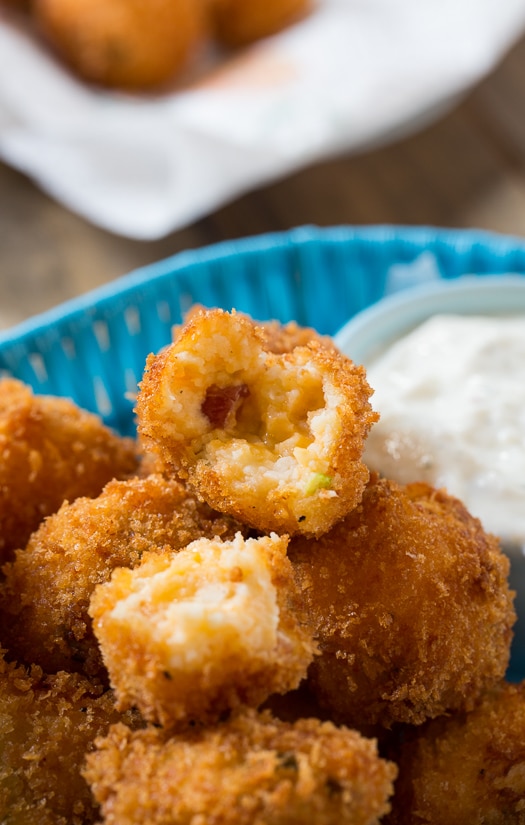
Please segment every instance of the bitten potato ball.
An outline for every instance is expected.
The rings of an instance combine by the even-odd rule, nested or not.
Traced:
[[[133,90],[147,89],[167,83],[184,67],[200,41],[204,27],[202,3],[195,0],[67,0],[34,0],[33,11],[36,24],[60,56],[84,79],[105,86]]]
[[[123,478],[134,473],[138,465],[136,446],[132,440],[119,437],[108,429],[97,416],[82,410],[67,399],[35,395],[28,386],[15,379],[2,379],[0,383],[0,564],[10,559],[15,549],[24,547],[30,535],[48,515],[57,511],[65,499],[71,501],[80,496],[96,496],[111,478]]]
[[[203,310],[193,314],[179,330],[173,343],[158,354],[149,357],[137,400],[138,430],[148,449],[158,452],[166,465],[186,480],[210,506],[264,532],[319,535],[358,504],[370,473],[362,459],[365,438],[377,416],[370,407],[371,391],[363,370],[318,337],[287,350],[285,338],[241,315],[220,310]]]
[[[136,705],[147,720],[165,725],[198,721],[214,721],[223,713],[246,704],[256,706],[274,692],[285,692],[297,686],[305,675],[315,649],[311,636],[296,620],[297,598],[291,566],[286,556],[287,539],[276,535],[245,540],[240,533],[231,541],[199,539],[177,554],[149,555],[135,570],[117,568],[109,582],[98,586],[91,600],[90,614],[120,709]]]
[[[388,727],[397,722],[416,724],[455,709],[471,709],[482,691],[502,678],[507,667],[514,620],[513,595],[508,585],[509,562],[494,537],[484,532],[479,521],[469,514],[460,501],[419,482],[405,487],[373,476],[358,507],[327,534],[314,541],[297,537],[290,542],[289,553],[301,591],[305,620],[309,621],[321,652],[310,667],[309,681],[316,697],[334,719],[356,726],[377,724]]]
[[[392,825],[493,825],[522,825],[525,821],[525,684],[501,684],[485,695],[473,711],[435,719],[418,731],[407,732],[402,744],[399,760],[400,772],[392,815],[385,821]]]
[[[163,730],[151,729],[133,733],[122,724],[114,726],[106,738],[97,740],[98,750],[89,755],[85,775],[101,808],[104,825],[191,825],[208,822],[234,825],[375,825],[388,810],[396,769],[393,764],[378,757],[375,742],[363,738],[355,732],[313,719],[301,720],[293,724],[277,721],[268,714],[249,712],[210,728],[199,729],[171,738]]]
[[[4,567],[5,581],[0,588],[0,623],[4,625],[2,643],[19,659],[29,664],[37,663],[50,673],[60,670],[80,671],[91,677],[102,677],[105,671],[98,644],[93,634],[88,610],[89,600],[96,586],[108,580],[116,567],[136,567],[146,551],[160,553],[177,551],[202,536],[232,538],[240,528],[232,519],[220,515],[198,501],[177,481],[154,474],[149,477],[109,482],[97,498],[79,498],[70,504],[65,503],[58,512],[47,519],[31,537],[26,548],[18,551],[14,561]]]

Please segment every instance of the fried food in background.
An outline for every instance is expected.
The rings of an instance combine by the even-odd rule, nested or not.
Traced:
[[[85,825],[98,821],[98,807],[81,772],[86,752],[92,748],[94,739],[107,733],[111,724],[121,720],[135,726],[142,724],[136,713],[120,714],[116,712],[111,691],[103,693],[79,675],[61,673],[55,676],[47,676],[37,667],[27,670],[15,664],[7,664],[0,655],[0,821],[5,825]]]
[[[150,729],[133,733],[121,724],[114,726],[106,738],[97,742],[98,749],[89,755],[85,775],[101,808],[103,825],[171,825],[175,822],[181,825],[212,820],[223,825],[334,825],[374,825],[387,810],[396,770],[394,765],[379,758],[374,741],[364,739],[355,732],[313,719],[304,720],[291,724],[275,720],[268,714],[250,712],[213,727],[191,731],[170,739],[164,730]]]
[[[218,41],[229,47],[245,46],[255,41],[278,32],[290,24],[297,21],[309,12],[312,4],[309,0],[207,0],[213,33]]]
[[[190,484],[203,499],[216,508],[260,530],[292,534],[320,535],[359,503],[369,472],[362,459],[365,438],[376,417],[369,402],[371,392],[363,369],[322,341],[320,336],[289,350],[291,334],[278,335],[274,328],[259,325],[242,315],[217,309],[195,312],[179,330],[172,345],[149,357],[137,400],[138,431],[148,449],[159,452],[163,462]]]
[[[150,0],[146,3],[139,0],[0,0],[0,5],[27,13],[42,38],[77,76],[88,82],[111,88],[137,92],[162,89],[179,77],[198,55],[200,49],[204,44],[215,41],[230,48],[241,47],[278,32],[306,15],[311,9],[311,0]]]
[[[315,697],[334,719],[356,727],[379,724],[389,727],[397,721],[416,725],[451,710],[472,707],[482,691],[502,678],[506,670],[515,614],[507,580],[509,563],[494,537],[484,532],[479,521],[470,515],[459,501],[422,483],[403,486],[373,476],[358,507],[327,534],[314,541],[297,537],[290,542],[289,553],[301,590],[305,613],[321,651],[310,667],[309,680]]]
[[[297,597],[291,565],[286,555],[287,539],[276,535],[246,540],[239,533],[234,540],[199,539],[177,554],[148,555],[138,568],[115,570],[110,581],[97,587],[91,600],[90,611],[94,628],[120,709],[136,706],[147,720],[167,726],[217,720],[223,713],[244,705],[257,706],[274,692],[285,692],[296,687],[305,676],[315,648],[310,633],[296,621]]]
[[[0,623],[4,626],[2,643],[16,653],[16,658],[30,664],[37,663],[49,674],[59,670],[80,671],[91,677],[103,675],[105,670],[87,611],[89,600],[96,585],[108,580],[114,567],[136,567],[145,552],[175,552],[201,537],[233,537],[240,527],[230,519],[212,511],[207,505],[199,503],[180,483],[158,475],[109,482],[97,498],[79,498],[71,504],[66,503],[32,535],[26,548],[18,551],[14,562],[4,567],[5,581],[0,588]]]
[[[384,820],[391,825],[489,825],[522,825],[525,821],[525,684],[508,684],[502,683],[484,696],[478,706],[471,712],[437,719],[417,731],[407,732],[401,747],[399,776],[392,815]]]
[[[97,416],[81,410],[69,400],[48,396],[34,395],[29,387],[14,379],[2,379],[0,383],[0,564],[10,559],[14,550],[25,546],[30,535],[49,514],[56,512],[66,498],[71,501],[78,497],[98,495],[106,483],[113,478],[123,478],[135,472],[138,465],[136,446],[132,440],[119,437],[106,428]]]
[[[141,90],[160,86],[167,83],[184,68],[202,40],[205,26],[202,3],[196,0],[75,0],[33,0],[33,15],[37,26],[56,51],[73,70],[86,80],[106,86],[132,90]]]
[[[32,0],[0,0],[0,7],[3,6],[17,10],[25,13],[30,12],[32,5]]]

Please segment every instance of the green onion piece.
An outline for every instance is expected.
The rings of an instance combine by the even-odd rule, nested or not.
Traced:
[[[325,489],[330,487],[332,483],[332,478],[322,473],[315,473],[311,478],[306,487],[305,492],[306,496],[312,495],[320,489]]]

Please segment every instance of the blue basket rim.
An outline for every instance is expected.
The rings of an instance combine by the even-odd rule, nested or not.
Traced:
[[[200,247],[179,251],[168,257],[142,266],[114,279],[103,285],[60,303],[50,309],[32,316],[0,332],[0,349],[46,328],[94,309],[99,305],[118,296],[125,296],[144,284],[170,273],[179,272],[208,261],[226,260],[241,255],[258,254],[275,249],[290,247],[301,247],[312,243],[335,244],[358,243],[379,244],[407,244],[422,252],[437,246],[454,251],[465,250],[476,246],[495,256],[514,253],[523,255],[522,265],[525,272],[525,239],[518,236],[481,229],[442,228],[429,226],[406,226],[391,224],[357,226],[343,225],[328,227],[306,225],[283,231],[265,233],[222,241]]]

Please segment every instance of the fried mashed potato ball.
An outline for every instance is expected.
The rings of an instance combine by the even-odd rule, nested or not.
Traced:
[[[89,610],[120,709],[136,705],[147,720],[167,725],[196,720],[205,722],[216,719],[224,712],[244,704],[256,706],[274,692],[284,692],[297,686],[305,674],[315,649],[310,634],[296,621],[297,599],[291,566],[286,556],[287,538],[274,535],[245,540],[240,533],[231,541],[199,539],[175,555],[150,555],[135,570],[117,569],[108,583],[96,587]]]
[[[49,43],[68,65],[85,80],[106,86],[132,90],[143,90],[167,84],[188,62],[200,43],[204,29],[202,4],[196,0],[75,0],[33,0],[33,15],[37,26]]]
[[[136,567],[146,551],[159,553],[177,551],[200,537],[233,537],[239,529],[239,525],[213,511],[206,505],[198,502],[178,481],[155,474],[148,477],[109,482],[97,499],[79,498],[70,504],[66,503],[32,535],[26,548],[17,552],[15,560],[4,567],[5,580],[0,590],[0,620],[5,626],[3,642],[19,660],[40,665],[50,674],[59,670],[80,671],[91,677],[102,675],[104,668],[87,610],[90,598],[97,585],[108,580],[116,567]]]
[[[88,755],[85,775],[101,808],[104,825],[194,825],[207,822],[235,825],[374,825],[388,809],[397,768],[393,764],[378,757],[375,741],[365,739],[355,732],[313,719],[305,719],[292,724],[275,720],[267,713],[246,712],[214,727],[198,729],[170,738],[165,731],[150,729],[133,733],[122,724],[113,725],[107,738],[97,740],[97,750]]]
[[[289,553],[302,594],[305,616],[322,651],[309,668],[309,681],[315,697],[334,719],[363,730],[362,725],[418,724],[451,710],[471,708],[482,691],[502,678],[507,667],[515,613],[508,583],[509,562],[493,536],[484,532],[479,521],[468,513],[460,501],[421,482],[403,486],[373,476],[358,507],[327,534],[314,541],[298,537],[290,542]]]
[[[98,495],[106,483],[114,477],[121,478],[134,474],[138,463],[135,444],[131,440],[119,437],[106,428],[97,416],[82,410],[67,399],[34,395],[29,387],[16,379],[0,379],[0,563],[7,561],[15,549],[25,546],[31,534],[47,515],[57,511],[66,498],[71,501],[78,497]]]
[[[135,727],[142,723],[136,713],[119,714],[115,709],[112,692],[103,693],[82,676],[63,673],[48,677],[36,666],[28,670],[15,664],[8,664],[0,655],[0,820],[3,825],[88,825],[98,821],[98,807],[81,772],[87,751],[93,748],[95,738],[107,733],[111,724],[121,720]]]
[[[229,47],[241,47],[278,32],[306,15],[312,7],[310,0],[207,0],[208,10],[211,21],[212,32],[218,41]]]
[[[189,483],[210,506],[264,532],[321,534],[360,502],[369,472],[362,459],[365,438],[377,417],[369,403],[371,392],[363,369],[316,337],[288,351],[291,333],[286,339],[238,314],[216,309],[193,313],[172,344],[157,355],[150,355],[137,399],[138,430],[144,443]]]
[[[400,770],[392,816],[385,820],[390,825],[502,825],[523,825],[525,821],[525,683],[515,684],[502,683],[485,695],[477,707],[471,712],[436,719],[406,737],[399,756]]]

